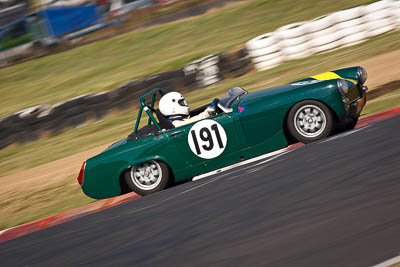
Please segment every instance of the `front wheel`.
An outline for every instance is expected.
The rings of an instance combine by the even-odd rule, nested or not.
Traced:
[[[344,128],[344,131],[348,131],[354,129],[358,122],[359,117],[358,119],[358,117],[354,118],[353,118],[350,123],[346,124]]]
[[[358,117],[351,119],[351,121],[346,124],[342,123],[336,125],[334,132],[334,134],[339,134],[344,132],[349,131],[354,129],[358,122]]]
[[[144,196],[155,192],[160,191],[168,187],[171,181],[171,173],[169,167],[165,163],[153,160],[133,166],[132,168],[125,172],[125,180],[130,189],[140,195]]]
[[[287,126],[290,133],[295,139],[303,143],[309,143],[317,141],[321,139],[325,138],[331,134],[333,127],[333,118],[332,113],[328,107],[322,103],[314,100],[306,100],[295,104],[289,112],[287,122]]]

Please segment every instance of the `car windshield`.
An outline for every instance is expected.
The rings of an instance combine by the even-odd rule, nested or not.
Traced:
[[[234,87],[230,89],[220,98],[219,103],[223,106],[227,108],[231,108],[230,107],[236,99],[238,99],[242,96],[247,94],[248,92],[242,88],[240,87]]]

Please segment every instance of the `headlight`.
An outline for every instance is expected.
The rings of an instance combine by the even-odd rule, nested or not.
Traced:
[[[358,80],[360,84],[364,84],[366,81],[368,76],[367,72],[363,67],[359,67],[358,71],[357,75],[358,73]]]
[[[343,96],[347,94],[348,92],[348,85],[346,81],[342,79],[338,79],[337,81],[337,85],[340,92]]]

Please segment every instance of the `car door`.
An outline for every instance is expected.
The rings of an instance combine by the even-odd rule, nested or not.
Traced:
[[[285,93],[279,94],[273,90],[278,91],[284,89],[276,87],[278,88],[259,91],[248,95],[240,101],[238,108],[240,108],[239,116],[239,120],[245,136],[248,147],[245,152],[245,158],[250,158],[279,149],[288,145],[284,132],[285,117],[291,105],[290,100],[291,98],[289,89],[283,92]]]
[[[165,133],[169,139],[168,144],[170,147],[170,156],[168,159],[173,167],[176,181],[181,177],[186,178],[194,176],[231,164],[240,160],[239,152],[242,148],[238,138],[233,120],[230,114],[220,114],[215,116],[192,123],[176,128],[170,130]]]

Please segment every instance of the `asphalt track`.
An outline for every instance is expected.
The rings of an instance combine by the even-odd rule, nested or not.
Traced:
[[[243,166],[200,180],[185,184],[96,213],[5,242],[0,243],[0,262],[2,266],[117,266],[324,266],[371,266],[400,254],[400,115],[393,118],[375,123],[320,142],[304,146],[290,152]]]

